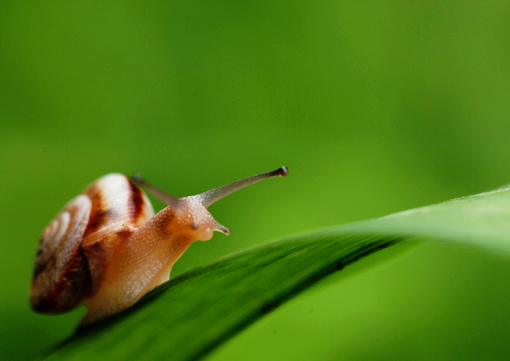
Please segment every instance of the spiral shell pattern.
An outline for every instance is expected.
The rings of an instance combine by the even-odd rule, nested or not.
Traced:
[[[94,282],[99,278],[94,274],[100,271],[87,259],[87,255],[82,246],[85,239],[101,230],[108,229],[108,235],[113,236],[127,225],[137,228],[153,216],[154,212],[150,203],[143,191],[125,176],[120,174],[110,174],[101,178],[94,183],[82,194],[71,200],[42,233],[39,243],[31,286],[31,305],[36,311],[48,313],[55,313],[67,311],[79,305],[83,299],[93,293],[95,288]]]

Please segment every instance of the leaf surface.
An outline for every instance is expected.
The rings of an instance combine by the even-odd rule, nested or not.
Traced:
[[[472,245],[507,255],[510,251],[510,191],[505,188],[499,190],[400,213],[385,217],[291,238],[246,251],[198,268],[175,278],[154,290],[133,307],[114,317],[79,331],[72,337],[43,358],[51,360],[88,360],[92,354],[102,359],[161,359],[184,360],[198,359],[206,355],[231,337],[287,300],[328,275],[363,257],[389,246],[407,239],[417,237],[426,237]]]

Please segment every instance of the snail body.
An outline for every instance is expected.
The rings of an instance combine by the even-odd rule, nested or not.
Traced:
[[[87,305],[87,312],[81,324],[89,324],[114,314],[132,305],[153,288],[167,281],[172,267],[194,241],[206,241],[212,238],[214,230],[228,235],[230,231],[215,220],[206,208],[219,199],[243,187],[267,178],[287,175],[287,169],[283,167],[278,170],[243,179],[200,194],[179,199],[172,196],[147,183],[140,178],[131,179],[121,174],[110,174],[101,178],[88,187],[82,194],[71,200],[42,233],[39,243],[31,286],[30,302],[34,310],[44,313],[58,313],[68,311],[82,304]],[[141,185],[169,205],[155,215],[149,200],[137,184]]]

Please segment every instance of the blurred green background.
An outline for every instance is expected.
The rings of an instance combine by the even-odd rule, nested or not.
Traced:
[[[193,245],[173,270],[174,275],[242,249],[304,231],[365,219],[495,188],[509,181],[510,87],[510,4],[506,1],[277,1],[156,1],[145,4],[138,2],[68,1],[34,2],[5,0],[0,3],[0,167],[2,174],[0,227],[2,231],[0,261],[0,359],[24,359],[56,343],[72,331],[84,310],[60,316],[39,316],[28,308],[28,288],[38,236],[59,209],[93,180],[109,172],[142,173],[149,181],[178,196],[191,195],[252,174],[287,165],[291,175],[246,189],[210,207],[217,220],[232,229],[232,235]],[[493,350],[498,337],[491,337],[497,330],[508,335],[509,321],[501,316],[510,298],[510,288],[498,286],[508,282],[508,261],[468,250],[426,246],[396,259],[377,262],[370,270],[341,284],[347,289],[337,297],[321,297],[323,314],[307,312],[306,322],[288,324],[293,317],[283,313],[307,299],[329,288],[320,286],[295,299],[248,330],[255,347],[243,346],[244,333],[232,340],[233,350],[224,350],[225,359],[238,347],[280,355],[288,339],[267,343],[268,332],[257,332],[267,321],[281,326],[279,336],[325,326],[332,313],[344,312],[359,329],[346,328],[354,354],[330,340],[331,358],[370,359],[394,359],[404,349],[408,359],[417,353],[436,357],[458,355],[459,347],[435,332],[448,323],[447,334],[459,332],[464,347]],[[373,306],[356,310],[339,301],[347,293],[352,307],[369,298]],[[451,284],[469,286],[469,298],[452,290]],[[384,276],[385,292],[368,292]],[[408,304],[409,286],[421,284]],[[417,279],[400,280],[396,275],[416,274]],[[499,298],[487,297],[488,289],[498,289]],[[480,323],[461,322],[476,313]],[[368,329],[375,333],[374,339],[364,339]],[[402,314],[402,302],[410,308]]]

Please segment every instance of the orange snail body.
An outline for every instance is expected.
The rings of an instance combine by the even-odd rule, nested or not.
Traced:
[[[243,179],[197,195],[178,199],[146,183],[138,177],[132,180],[121,174],[110,174],[101,178],[87,188],[83,194],[71,200],[43,232],[39,243],[32,281],[30,301],[34,310],[45,313],[58,313],[70,310],[84,303],[89,308],[81,324],[92,323],[116,313],[132,305],[153,288],[168,280],[172,266],[195,240],[211,240],[214,230],[229,234],[229,230],[214,220],[207,207],[219,199],[245,186],[271,177],[288,175],[287,169],[283,167],[278,170]],[[155,215],[149,200],[135,182],[141,185],[169,205]]]

